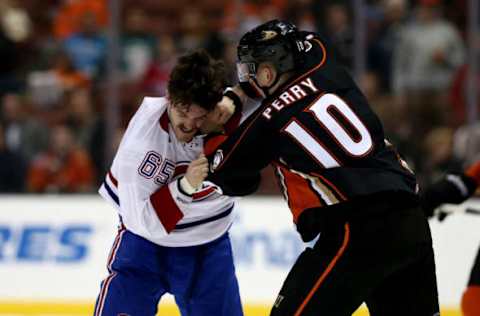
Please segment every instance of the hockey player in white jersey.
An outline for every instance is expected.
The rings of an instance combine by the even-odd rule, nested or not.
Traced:
[[[180,58],[170,77],[167,96],[160,98],[145,98],[128,125],[111,167],[99,192],[107,200],[117,209],[121,220],[120,227],[109,256],[107,266],[109,274],[102,282],[100,292],[97,298],[94,315],[111,316],[118,315],[151,316],[156,314],[158,304],[163,294],[168,293],[173,295],[183,316],[230,316],[243,315],[228,233],[232,220],[233,198],[220,195],[213,186],[202,184],[207,174],[207,159],[202,155],[205,139],[198,129],[208,120],[224,121],[233,114],[233,110],[221,111],[221,115],[212,119],[212,111],[223,96],[225,72],[222,64],[212,59],[204,51],[197,51]],[[238,110],[230,120],[238,120]]]

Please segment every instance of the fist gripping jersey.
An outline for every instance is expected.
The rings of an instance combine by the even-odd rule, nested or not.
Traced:
[[[179,179],[186,171],[189,163],[203,153],[204,135],[196,136],[188,143],[178,141],[170,124],[167,112],[167,99],[146,97],[130,122],[124,135],[111,167],[99,191],[100,195],[116,207],[126,228],[132,232],[159,245],[173,247],[198,245],[214,240],[226,232],[233,220],[232,211],[234,203],[234,198],[223,196],[216,191],[214,186],[206,185],[192,196],[185,195],[179,189]]]

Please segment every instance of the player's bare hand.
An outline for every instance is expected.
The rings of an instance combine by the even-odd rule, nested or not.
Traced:
[[[208,114],[206,119],[200,128],[202,132],[206,134],[214,132],[219,132],[223,130],[223,127],[234,113],[235,109],[234,101],[229,98],[224,96],[222,99],[210,113]]]
[[[197,159],[190,162],[184,177],[188,182],[194,189],[198,189],[208,174],[208,161],[203,152]]]

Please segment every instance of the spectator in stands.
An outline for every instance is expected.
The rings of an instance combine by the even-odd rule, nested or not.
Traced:
[[[27,185],[29,192],[39,193],[43,193],[47,192],[54,193],[92,192],[94,188],[94,173],[92,163],[85,149],[75,144],[72,132],[67,126],[59,125],[53,128],[51,132],[51,141],[49,149],[39,154],[29,166]]]
[[[424,142],[424,148],[423,163],[420,167],[422,172],[422,177],[419,177],[420,183],[424,185],[427,185],[438,180],[446,172],[452,173],[453,172],[462,172],[462,161],[455,157],[453,153],[453,129],[445,127],[439,127],[441,128],[436,128],[430,131],[427,135]]]
[[[330,37],[332,42],[338,51],[342,63],[350,69],[353,67],[354,41],[354,35],[352,27],[352,22],[347,8],[344,4],[338,3],[328,5],[325,12],[326,28],[326,32]]]
[[[413,21],[406,25],[401,34],[399,42],[394,51],[393,78],[394,93],[404,96],[409,108],[412,118],[411,122],[414,135],[419,135],[435,126],[445,124],[447,120],[448,112],[446,93],[451,83],[452,77],[456,70],[464,61],[464,44],[459,34],[453,25],[441,17],[440,0],[420,0]]]
[[[76,70],[71,60],[64,50],[60,50],[57,54],[55,60],[52,70],[56,77],[62,91],[68,91],[79,88],[83,88],[88,87],[90,83],[89,79],[86,75],[81,72]]]
[[[16,153],[11,151],[6,147],[5,140],[4,130],[2,125],[0,122],[0,193],[14,193],[23,192],[24,188],[26,165],[23,157]]]
[[[240,2],[230,1],[225,2],[223,27],[223,31],[228,34],[235,35],[242,34],[260,23],[283,16],[286,10],[288,1],[284,0],[264,0],[260,1],[256,0],[245,0]]]
[[[19,65],[19,49],[13,41],[7,37],[2,28],[0,28],[0,91],[0,95],[4,93],[11,92],[19,89],[20,83],[16,75],[17,70]]]
[[[40,109],[44,112],[48,110],[55,110],[61,102],[64,93],[74,89],[83,88],[90,86],[90,80],[85,74],[80,71],[75,69],[69,56],[62,49],[52,56],[51,66],[45,70],[31,71],[27,76],[27,91],[31,99],[34,106]]]
[[[76,69],[82,71],[88,78],[95,78],[99,76],[104,66],[107,45],[105,37],[100,33],[99,26],[95,17],[92,12],[85,12],[80,18],[79,31],[66,38],[63,44],[65,50],[71,59]]]
[[[452,107],[452,121],[453,125],[458,126],[462,124],[468,123],[467,94],[465,90],[465,86],[468,76],[469,67],[467,63],[466,63],[460,67],[454,77],[449,96],[450,103]],[[480,73],[475,74],[475,82],[474,86],[476,90],[477,96],[476,104],[477,118],[479,117],[480,113]],[[477,61],[480,60],[480,34],[477,34],[475,43],[476,57]],[[468,91],[469,93],[473,91]]]
[[[87,89],[77,89],[69,93],[66,98],[66,105],[68,113],[67,120],[67,125],[73,133],[74,138],[79,145],[87,151],[94,165],[98,175],[100,174],[104,175],[105,144],[104,121],[95,113],[94,108],[91,91]]]
[[[168,80],[170,72],[175,64],[178,53],[173,37],[168,35],[164,35],[158,39],[158,46],[156,52],[156,58],[148,67],[141,81],[141,90],[145,95],[160,96],[165,95]]]
[[[68,1],[62,1],[63,5],[59,9],[54,21],[54,32],[56,37],[61,40],[65,39],[78,32],[81,28],[79,24],[81,21],[81,17],[87,13],[93,15],[98,25],[105,28],[108,19],[107,4],[107,0],[70,0]]]
[[[30,17],[28,13],[21,5],[21,1],[11,0],[7,1],[3,0],[0,4],[0,19],[1,25],[6,34],[12,41],[17,42],[22,42],[28,39],[31,34],[32,24]]]
[[[467,101],[467,95],[465,90],[465,86],[467,79],[468,68],[466,64],[464,64],[455,75],[450,92],[449,99],[450,103],[452,107],[452,112],[451,123],[455,126],[459,126],[463,124],[467,123],[468,116]],[[477,115],[480,114],[480,94],[477,93],[480,91],[480,75],[477,74],[476,78],[475,89],[476,89],[478,98],[476,102],[477,106]]]
[[[408,113],[405,113],[401,107],[396,106],[394,98],[391,94],[385,93],[385,90],[381,89],[381,80],[376,72],[370,71],[361,76],[359,82],[362,91],[376,113],[384,124],[384,130],[386,138],[392,143],[396,144],[398,151],[402,153],[402,158],[411,166],[415,168],[423,158],[420,154],[420,149],[418,145],[409,138],[408,131]]]
[[[206,27],[204,23],[204,19],[199,8],[186,8],[181,17],[182,36],[178,39],[178,45],[181,51],[184,52],[193,50],[199,47],[203,47],[205,42],[206,36]]]
[[[379,76],[376,72],[370,71],[363,74],[359,79],[359,84],[365,96],[368,100],[372,107],[372,108],[384,124],[385,133],[389,135],[398,128],[398,124],[401,124],[398,119],[397,109],[392,104],[392,97],[381,90],[381,80]]]
[[[401,31],[405,23],[407,10],[407,4],[406,0],[387,0],[383,2],[383,19],[379,24],[376,31],[373,36],[369,40],[370,44],[368,48],[368,62],[369,68],[380,76],[380,81],[382,90],[389,91],[391,90],[391,81],[392,61],[395,45],[398,43]]]
[[[317,27],[316,19],[314,15],[315,13],[314,0],[299,0],[301,1],[289,2],[285,11],[286,19],[294,23],[300,29],[315,32]]]
[[[48,132],[44,125],[37,119],[28,114],[26,107],[26,105],[20,96],[16,94],[6,94],[1,100],[0,117],[4,127],[5,146],[10,151],[20,155],[28,161],[34,157],[39,151],[44,150],[47,146],[48,136]]]
[[[232,84],[237,81],[236,67],[237,59],[237,45],[236,41],[230,39],[225,42],[225,46],[224,48],[223,55],[221,58],[224,62],[226,67],[227,73],[227,78],[228,82]]]
[[[125,19],[125,29],[122,35],[121,43],[122,47],[122,63],[127,79],[134,80],[138,79],[143,75],[155,56],[156,44],[156,39],[154,35],[149,32],[147,27],[148,21],[148,17],[142,9],[138,8],[127,11]]]
[[[439,91],[448,87],[451,81],[453,73],[464,62],[464,44],[458,32],[453,25],[441,17],[440,8],[437,0],[421,0],[419,5],[413,22],[409,23],[402,33],[399,43],[395,50],[394,71],[394,87],[396,92],[399,92],[431,89]]]
[[[31,22],[28,14],[24,9],[20,7],[16,1],[6,1],[4,0],[0,2],[0,95],[9,92],[15,92],[21,89],[22,85],[21,80],[18,75],[19,71],[22,66],[22,49],[21,45],[31,34]]]
[[[476,120],[478,121],[473,124],[465,124],[461,126],[455,131],[453,139],[453,149],[454,155],[460,159],[464,162],[464,167],[468,166],[480,160],[480,121]]]

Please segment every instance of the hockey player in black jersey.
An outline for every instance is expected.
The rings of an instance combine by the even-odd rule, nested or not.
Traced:
[[[458,174],[448,174],[425,189],[421,195],[421,204],[428,217],[438,216],[439,220],[443,221],[448,214],[444,212],[434,212],[438,207],[445,203],[460,204],[473,196],[476,191],[480,186],[480,162],[479,160],[462,173]],[[463,316],[476,316],[480,315],[480,248],[479,248],[472,268],[470,274],[467,287],[462,296],[461,307]]]
[[[384,136],[382,125],[365,98],[346,70],[337,62],[337,58],[327,39],[318,34],[299,31],[291,23],[274,20],[259,26],[242,36],[238,48],[238,69],[239,85],[225,94],[240,107],[247,96],[261,100],[259,108],[209,156],[211,174],[208,179],[216,184],[228,195],[245,195],[254,192],[258,186],[261,170],[269,164],[273,165],[298,231],[305,242],[320,236],[313,248],[307,248],[299,257],[289,273],[271,311],[271,315],[290,316],[311,315],[343,316],[351,314],[365,301],[372,316],[434,316],[439,312],[434,259],[428,222],[419,207],[415,176]]]

